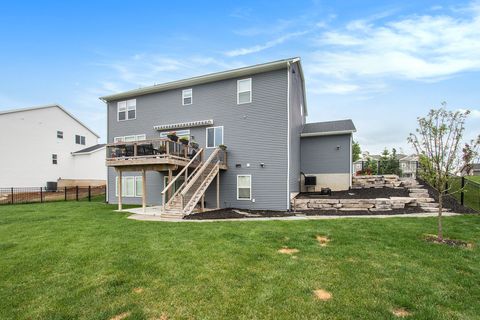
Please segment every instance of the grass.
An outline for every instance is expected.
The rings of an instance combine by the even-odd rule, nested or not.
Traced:
[[[123,313],[129,319],[243,319],[394,319],[392,309],[402,308],[410,312],[412,319],[478,319],[480,314],[480,216],[448,217],[444,219],[446,236],[471,242],[475,248],[465,249],[429,243],[423,240],[426,233],[435,233],[436,219],[430,218],[351,219],[341,220],[244,222],[178,223],[143,222],[126,219],[127,214],[113,212],[114,207],[97,202],[61,202],[0,207],[0,319],[108,319]],[[315,300],[313,290],[322,289],[332,294],[330,301]],[[281,247],[295,248],[300,251],[292,255],[277,253]],[[316,239],[317,234],[330,238],[326,246],[320,246]]]
[[[477,183],[480,183],[480,176],[467,176],[466,178],[473,181]]]

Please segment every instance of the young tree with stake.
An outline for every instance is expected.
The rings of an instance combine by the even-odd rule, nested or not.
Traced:
[[[412,144],[418,154],[423,160],[420,174],[423,179],[438,192],[439,201],[438,214],[438,241],[443,242],[442,216],[444,196],[451,190],[451,184],[447,184],[452,177],[460,174],[465,158],[462,154],[462,147],[461,142],[465,129],[465,122],[470,112],[468,111],[447,111],[445,101],[440,109],[431,109],[427,116],[418,118],[418,127],[415,134],[411,133],[408,138],[408,142]]]

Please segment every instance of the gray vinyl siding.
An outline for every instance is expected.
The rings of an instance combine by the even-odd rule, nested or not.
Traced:
[[[312,137],[301,137],[301,155],[300,168],[302,172],[311,174],[340,173],[350,173],[351,168],[350,159],[350,144],[351,134],[347,134],[343,135],[320,136]],[[340,146],[340,150],[337,150],[337,146]]]
[[[290,76],[290,120],[289,126],[290,134],[290,155],[289,178],[289,192],[299,192],[300,176],[300,136],[302,132],[305,121],[305,117],[301,110],[301,106],[305,104],[303,97],[303,88],[301,76],[299,69],[298,63],[294,63],[291,65]]]
[[[117,122],[117,101],[108,102],[108,142],[113,142],[114,137],[136,134],[146,134],[147,138],[158,138],[160,133],[152,128],[156,125],[202,120],[214,119],[214,126],[224,126],[224,144],[228,146],[228,170],[222,171],[220,177],[221,199],[220,203],[222,207],[281,210],[286,209],[287,200],[287,70],[283,69],[252,75],[252,103],[237,105],[237,80],[249,77],[231,79],[140,96],[136,97],[136,119]],[[147,180],[147,204],[161,204],[161,191],[163,187],[163,174],[150,171]],[[252,197],[256,201],[237,200],[236,180],[238,174],[252,174]],[[201,147],[206,147],[206,127],[190,128],[191,134]],[[116,203],[115,190],[115,171],[110,168],[108,176],[110,203]],[[182,89],[193,88],[193,105],[182,106]],[[206,195],[207,206],[215,206],[215,180]],[[141,198],[132,199],[126,198],[124,203],[140,203]],[[261,168],[260,163],[264,163],[265,167]],[[206,152],[209,156],[211,149]],[[240,164],[240,168],[235,167]]]

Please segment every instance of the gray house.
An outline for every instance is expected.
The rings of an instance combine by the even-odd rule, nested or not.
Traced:
[[[195,209],[230,207],[252,209],[289,210],[292,198],[302,191],[306,191],[304,177],[316,177],[308,179],[309,191],[327,187],[334,189],[348,189],[351,182],[351,151],[352,133],[356,130],[351,120],[306,124],[307,108],[304,79],[300,58],[291,58],[152,86],[101,97],[107,103],[108,125],[107,163],[108,169],[108,202],[113,203],[124,203],[162,206],[164,214],[189,214]]]

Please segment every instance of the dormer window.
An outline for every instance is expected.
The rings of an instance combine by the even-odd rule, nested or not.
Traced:
[[[182,90],[182,104],[183,106],[187,105],[191,105],[193,102],[193,92],[191,88],[190,89],[186,89]]]

